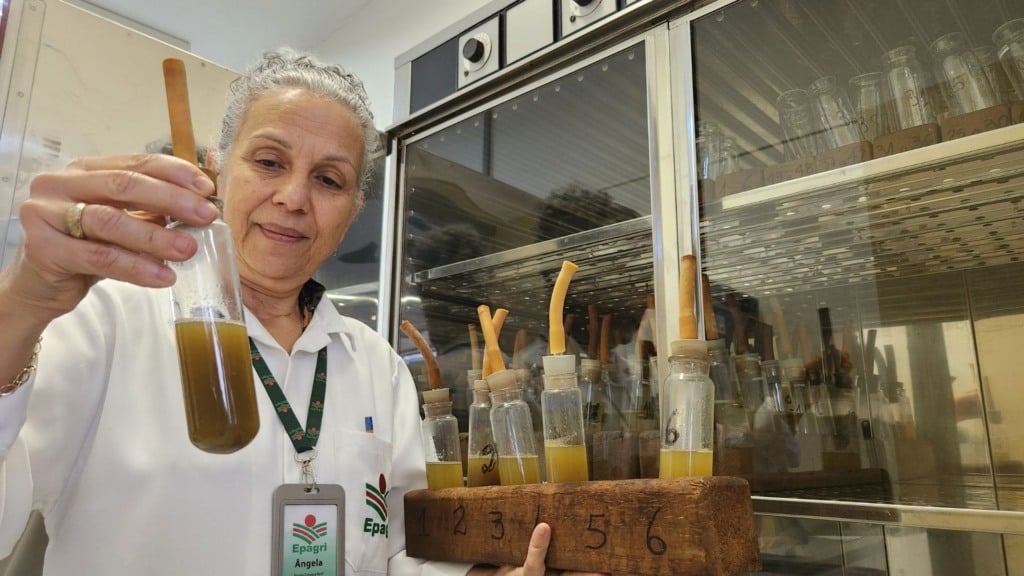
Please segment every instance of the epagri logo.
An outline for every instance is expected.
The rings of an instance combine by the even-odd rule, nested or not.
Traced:
[[[301,555],[306,553],[317,554],[327,551],[327,542],[316,544],[316,541],[327,536],[328,528],[326,522],[318,522],[314,515],[310,514],[304,518],[304,523],[294,523],[292,527],[292,533],[294,538],[302,542],[302,544],[292,543],[292,553]],[[314,562],[321,562],[318,559]]]
[[[387,522],[388,516],[387,498],[388,494],[386,480],[382,473],[379,477],[378,486],[375,486],[370,483],[365,484],[366,505],[376,514],[376,519],[372,517],[364,518],[363,532],[368,534],[372,537],[382,535],[386,538],[388,534],[388,526]]]

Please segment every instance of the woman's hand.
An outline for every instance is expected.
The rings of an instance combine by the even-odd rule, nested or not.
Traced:
[[[163,261],[188,259],[196,250],[195,241],[186,234],[164,228],[164,215],[195,225],[209,224],[216,216],[216,210],[205,198],[215,190],[212,181],[196,167],[176,157],[155,154],[83,158],[73,161],[65,170],[38,175],[30,184],[30,195],[19,211],[25,238],[17,257],[0,284],[4,298],[24,312],[46,322],[73,309],[98,279],[111,278],[149,287],[164,287],[174,283],[174,273]]]
[[[534,529],[531,537],[526,558],[523,567],[504,566],[493,569],[484,569],[480,567],[475,567],[466,576],[482,576],[486,574],[497,576],[550,576],[554,575],[569,576],[603,576],[597,573],[551,570],[546,569],[545,559],[551,539],[551,527],[545,523],[539,523]]]

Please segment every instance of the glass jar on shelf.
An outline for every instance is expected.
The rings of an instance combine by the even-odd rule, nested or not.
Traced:
[[[812,157],[820,151],[817,135],[818,129],[814,119],[814,115],[810,96],[807,91],[800,89],[794,89],[781,93],[776,102],[780,126],[782,131],[784,154],[787,161]]]
[[[799,451],[796,438],[797,415],[787,375],[779,361],[775,360],[763,360],[760,365],[766,391],[765,400],[755,412],[753,429],[757,457],[754,462],[756,471],[769,473],[790,471],[799,467]]]
[[[990,45],[974,47],[973,51],[983,69],[996,96],[998,102],[1007,104],[1018,99],[1010,79],[997,56],[995,47]]]
[[[715,400],[714,413],[716,440],[714,455],[716,473],[724,475],[749,475],[753,470],[753,438],[749,421],[740,392],[735,366],[723,339],[708,341],[710,362],[709,375],[715,387]]]
[[[975,54],[968,46],[961,32],[953,32],[942,36],[932,43],[931,50],[940,79],[945,85],[945,92],[949,97],[953,115],[961,115],[995,106],[998,101],[983,67]]]
[[[714,122],[700,121],[698,125],[698,131],[696,139],[696,143],[699,179],[714,180],[720,175],[719,167],[721,158],[722,138],[718,127]]]
[[[745,354],[738,354],[733,357],[739,389],[748,418],[752,421],[753,415],[764,401],[766,396],[763,377],[760,365],[760,356],[754,352]]]
[[[865,140],[872,141],[876,138],[889,132],[885,107],[886,103],[883,94],[882,76],[880,72],[871,72],[852,77],[849,82],[853,90],[851,98],[854,112],[860,125],[861,132]]]
[[[1024,19],[1014,19],[1004,23],[993,32],[992,39],[996,49],[997,56],[1016,93],[1016,100],[1024,100]]]
[[[834,75],[820,77],[812,83],[809,90],[817,110],[818,123],[822,127],[824,136],[828,149],[834,149],[864,140],[857,117],[854,113],[846,93],[839,85]]]
[[[934,112],[929,101],[927,78],[916,57],[916,49],[910,45],[903,45],[886,52],[882,59],[885,68],[886,84],[889,90],[889,97],[893,104],[895,127],[901,130],[936,122]]]

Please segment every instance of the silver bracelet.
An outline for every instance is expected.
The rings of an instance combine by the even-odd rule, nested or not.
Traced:
[[[37,366],[38,355],[41,348],[42,335],[37,340],[31,356],[27,363],[17,375],[13,379],[10,383],[0,387],[0,398],[11,394],[18,390],[31,376],[34,372]]]

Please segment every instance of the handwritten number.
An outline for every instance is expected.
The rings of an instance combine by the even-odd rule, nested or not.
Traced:
[[[660,537],[651,535],[651,529],[661,508],[660,507],[654,512],[646,530],[646,544],[647,548],[652,554],[660,556],[665,554],[667,550],[667,543]]]
[[[456,519],[456,523],[453,529],[453,534],[467,535],[467,530],[465,524],[465,509],[463,505],[460,505],[452,512]]]
[[[490,512],[491,519],[496,531],[492,532],[491,538],[495,540],[502,540],[505,534],[505,531],[503,523],[503,512],[495,510]]]
[[[595,550],[603,548],[607,542],[607,534],[601,529],[594,527],[594,522],[595,518],[604,518],[605,514],[589,514],[589,524],[585,531],[597,533],[601,539],[599,544],[595,545],[586,544],[586,548]]]
[[[426,515],[427,510],[425,506],[420,509],[420,536],[430,536],[427,530]]]

